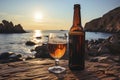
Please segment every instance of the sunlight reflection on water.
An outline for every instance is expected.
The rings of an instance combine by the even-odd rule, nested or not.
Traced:
[[[43,35],[41,30],[34,30],[33,35],[33,42],[34,42],[38,44],[42,44],[43,42]]]
[[[68,33],[68,30],[61,31],[59,30],[34,30],[36,31],[32,31],[28,33],[20,34],[0,34],[0,53],[5,52],[10,52],[19,53],[26,54],[30,54],[33,53],[29,50],[34,49],[35,49],[36,46],[40,46],[44,43],[47,43],[48,39],[48,37],[49,33],[54,32]],[[86,40],[96,39],[101,38],[106,38],[110,36],[111,34],[102,33],[96,32],[86,32]],[[32,41],[36,43],[38,45],[32,46],[28,46],[24,44],[28,41]]]
[[[34,31],[33,37],[37,37],[35,38],[40,37],[42,36],[42,31],[40,30],[34,30]]]

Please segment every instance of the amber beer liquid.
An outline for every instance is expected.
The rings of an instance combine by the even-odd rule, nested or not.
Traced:
[[[84,32],[82,27],[81,24],[80,8],[80,5],[79,4],[75,4],[74,6],[74,10],[73,23],[72,27],[70,28],[69,35],[69,68],[72,70],[83,70],[85,67],[85,62],[84,58],[85,50],[85,32]]]
[[[58,59],[62,57],[65,53],[67,46],[67,44],[65,43],[48,43],[48,47],[50,54],[54,59]]]

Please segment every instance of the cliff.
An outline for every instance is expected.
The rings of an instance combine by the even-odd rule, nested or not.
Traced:
[[[21,25],[22,24],[20,24],[13,26],[15,25],[11,22],[5,21],[7,20],[2,20],[2,23],[0,23],[0,33],[25,33],[26,32]]]
[[[98,18],[86,23],[84,29],[85,31],[89,31],[102,32],[120,32],[120,7],[118,7],[114,9],[103,15],[102,17]]]

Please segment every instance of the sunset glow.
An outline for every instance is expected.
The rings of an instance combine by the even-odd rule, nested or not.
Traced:
[[[43,14],[39,12],[35,12],[34,17],[35,21],[40,22],[43,18]]]
[[[81,22],[83,27],[84,27],[86,23],[94,19],[101,17],[106,13],[111,10],[119,6],[120,6],[120,0],[11,0],[0,0],[0,22],[1,24],[2,20],[12,21],[15,24],[21,24],[25,30],[61,30],[61,29],[65,30],[69,30],[72,25],[73,19],[73,10],[74,4],[80,4],[81,6]]]

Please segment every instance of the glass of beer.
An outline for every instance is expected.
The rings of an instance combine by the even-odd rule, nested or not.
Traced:
[[[50,56],[55,59],[55,66],[51,67],[48,68],[49,71],[53,73],[61,73],[65,71],[66,69],[63,67],[59,66],[59,59],[65,54],[67,47],[67,35],[64,33],[51,33],[49,34],[48,43],[48,48]]]

